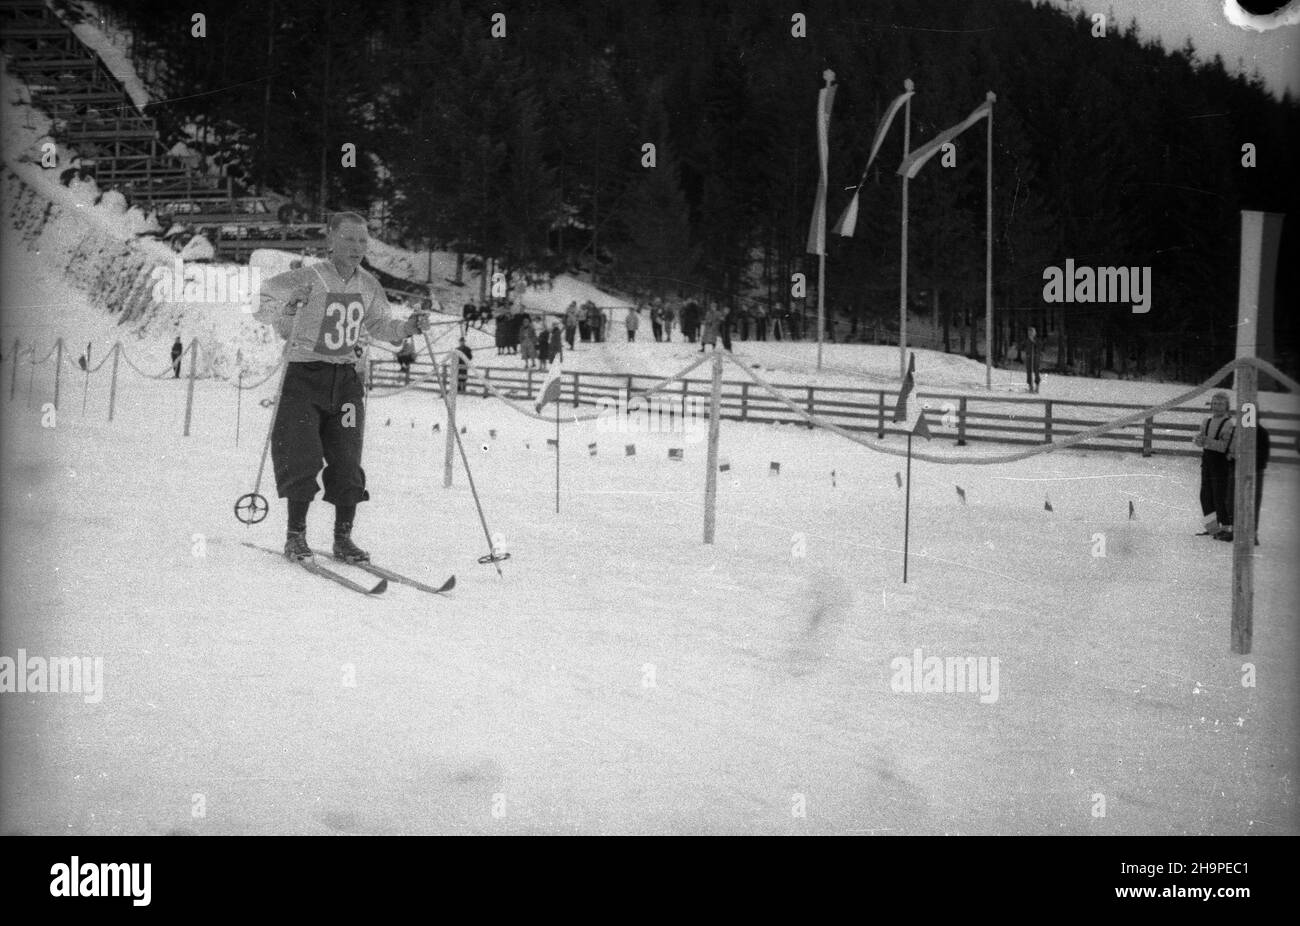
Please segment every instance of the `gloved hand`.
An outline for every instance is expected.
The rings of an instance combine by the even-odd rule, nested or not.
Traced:
[[[430,329],[430,314],[422,310],[417,310],[406,320],[404,329],[407,336],[423,333]]]

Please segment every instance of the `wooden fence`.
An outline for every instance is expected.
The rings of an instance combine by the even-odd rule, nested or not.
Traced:
[[[1148,406],[1035,397],[967,395],[922,391],[919,398],[928,403],[927,420],[936,440],[952,439],[958,447],[977,442],[1019,445],[1040,445],[1064,438]],[[873,433],[877,438],[904,433],[891,422],[897,394],[893,389],[772,384],[776,391],[808,413],[850,430]],[[1183,456],[1200,456],[1191,439],[1208,413],[1205,406],[1180,406],[1073,446],[1080,449]],[[662,376],[564,371],[560,401],[576,407],[630,395],[662,381]],[[723,379],[721,418],[746,422],[808,425],[752,381]],[[1258,417],[1270,433],[1271,463],[1300,464],[1296,441],[1300,433],[1300,414],[1264,411]],[[479,367],[486,381],[503,394],[522,401],[535,398],[546,375],[540,371]],[[656,394],[657,408],[682,413],[683,403],[693,399],[696,408],[708,409],[711,380],[688,377]],[[370,386],[381,388],[400,386],[407,380],[394,360],[371,360],[369,370]],[[412,364],[410,380],[420,379],[431,370],[427,361]],[[470,379],[468,390],[487,396],[487,389]],[[437,390],[434,382],[416,388]]]

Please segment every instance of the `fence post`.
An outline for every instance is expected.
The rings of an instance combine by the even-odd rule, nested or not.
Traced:
[[[629,404],[631,399],[633,390],[633,376],[629,374],[626,378],[626,400]]]
[[[885,421],[885,391],[879,391],[878,417],[877,440],[883,439],[884,435]]]
[[[191,432],[192,409],[197,366],[198,343],[197,338],[192,339],[190,347],[191,351],[190,368],[188,380],[186,406],[183,436],[189,437]]]
[[[740,417],[742,421],[747,420],[748,388],[748,381],[741,382],[741,410]]]
[[[815,413],[814,387],[810,385],[807,389],[807,413],[811,418]],[[807,424],[808,429],[813,429],[814,425],[810,420]]]
[[[489,384],[491,368],[483,368],[483,398],[488,398],[489,394]]]
[[[63,339],[61,337],[56,340],[56,360],[54,390],[54,407],[57,412],[59,406],[61,373],[62,365]]]
[[[10,401],[12,402],[15,396],[16,390],[16,384],[19,356],[20,343],[19,339],[15,338],[12,356],[13,369],[11,376],[11,384]]]
[[[114,419],[118,366],[121,350],[121,342],[119,341],[114,344],[114,353],[110,389],[108,416],[110,422]]]
[[[1153,441],[1153,416],[1149,416],[1144,420],[1143,439],[1141,454],[1144,457],[1149,457],[1153,455],[1152,443]]]
[[[682,404],[682,408],[681,413],[683,422],[685,420],[687,411],[688,382],[684,377],[681,382],[681,390],[682,396],[681,400]]]
[[[447,422],[444,461],[444,488],[452,487],[453,473],[453,456],[456,437],[456,390],[450,384],[451,370],[451,361],[450,356],[446,363],[440,368],[435,364],[435,369],[439,371],[440,384],[447,401]],[[445,375],[447,384],[444,386],[442,380]]]
[[[533,372],[531,368],[526,371],[527,375],[526,385],[527,391],[527,398],[531,400],[533,396]]]
[[[579,373],[576,371],[572,371],[573,383],[573,405],[575,408],[579,406],[580,400],[580,388]]]
[[[1045,442],[1049,443],[1053,442],[1052,400],[1045,400]]]
[[[721,392],[722,356],[719,352],[713,355],[713,363],[708,443],[706,458],[707,471],[706,476],[704,526],[704,544],[713,544],[715,529],[715,515]]]
[[[964,446],[966,443],[965,435],[966,427],[967,403],[967,398],[963,395],[959,400],[957,446]]]

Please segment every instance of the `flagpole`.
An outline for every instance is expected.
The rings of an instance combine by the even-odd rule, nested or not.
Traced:
[[[827,68],[822,75],[826,85],[819,99],[818,126],[819,132],[819,149],[821,174],[819,183],[820,213],[815,220],[820,223],[817,229],[818,257],[818,295],[817,370],[822,370],[824,327],[825,254],[826,248],[826,196],[829,179],[828,158],[830,108],[833,103],[835,73]]]
[[[557,515],[560,511],[560,404],[560,400],[557,396],[555,403],[555,425],[556,457],[555,463],[556,467],[556,495],[555,508]]]
[[[993,208],[992,204],[993,184],[993,105],[996,101],[996,94],[990,90],[986,95],[989,106],[988,115],[986,165],[986,388],[991,389],[992,377],[993,311],[992,280],[993,224]]]
[[[902,185],[902,211],[900,277],[900,337],[899,341],[900,359],[900,382],[906,371],[907,321],[908,259],[909,211],[909,178],[904,174]],[[904,110],[903,157],[905,161],[910,151],[910,97],[908,97]],[[914,82],[909,78],[904,81],[905,90],[910,93],[914,90]]]
[[[907,436],[906,484],[905,497],[905,527],[903,573],[903,583],[907,584],[908,568],[908,560],[910,525],[910,473],[912,450],[912,432],[909,428]]]

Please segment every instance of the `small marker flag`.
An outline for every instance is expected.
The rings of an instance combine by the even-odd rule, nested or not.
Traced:
[[[545,381],[543,382],[539,396],[535,404],[535,409],[539,414],[543,408],[551,402],[559,400],[562,386],[562,374],[560,364],[556,362],[551,368]]]
[[[956,489],[957,494],[960,500],[965,505],[967,502],[965,491],[959,486],[957,486]]]
[[[893,418],[894,423],[903,423],[907,431],[930,440],[931,436],[919,399],[912,399],[915,386],[914,378],[915,354],[910,354],[909,365],[901,387]]]

